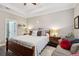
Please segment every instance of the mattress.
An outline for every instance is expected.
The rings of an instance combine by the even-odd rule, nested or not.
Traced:
[[[46,36],[34,36],[25,35],[21,36],[18,36],[12,37],[8,40],[10,40],[17,43],[18,44],[19,44],[26,47],[31,48],[34,46],[35,46],[35,55],[39,55],[43,49],[47,44],[49,40],[50,39]]]

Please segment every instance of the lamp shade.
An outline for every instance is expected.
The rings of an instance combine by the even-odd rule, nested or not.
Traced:
[[[58,34],[58,29],[50,29],[50,36],[56,36],[57,38]]]

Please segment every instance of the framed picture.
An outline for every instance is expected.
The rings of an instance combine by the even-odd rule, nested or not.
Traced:
[[[74,29],[79,29],[79,16],[78,16],[74,18]]]

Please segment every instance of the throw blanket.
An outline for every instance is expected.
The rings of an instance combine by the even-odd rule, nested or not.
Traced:
[[[79,39],[76,39],[74,40],[71,41],[72,44],[79,43]]]

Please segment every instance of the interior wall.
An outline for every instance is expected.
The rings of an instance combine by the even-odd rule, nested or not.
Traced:
[[[17,24],[26,24],[26,22],[25,18],[11,14],[7,12],[0,10],[0,45],[5,43],[6,39],[5,41],[5,22],[7,19],[14,20],[15,20]],[[17,33],[18,35],[22,34],[22,33],[21,29],[17,28]]]
[[[67,10],[53,13],[46,15],[44,15],[36,17],[29,18],[27,19],[29,24],[28,26],[34,28],[47,28],[45,29],[49,28],[48,29],[54,28],[58,28],[59,30],[59,36],[63,37],[69,33],[73,31],[73,18],[74,14],[73,9],[69,9],[71,10]]]
[[[74,18],[77,16],[79,16],[79,5],[78,3],[74,9]],[[79,29],[74,29],[74,32],[75,38],[79,38]]]

